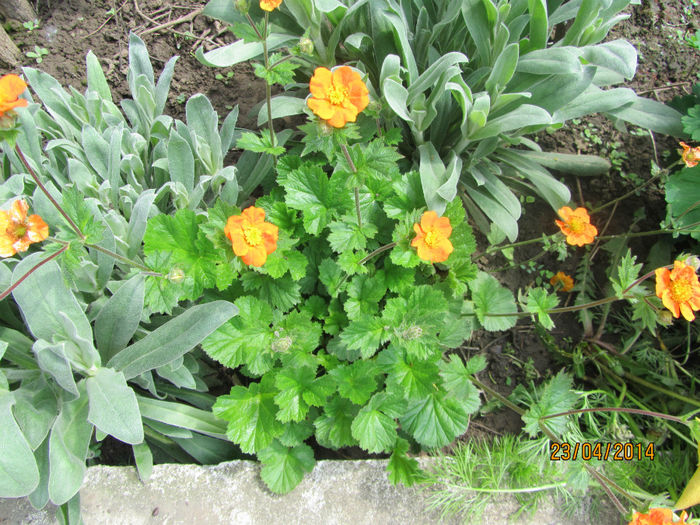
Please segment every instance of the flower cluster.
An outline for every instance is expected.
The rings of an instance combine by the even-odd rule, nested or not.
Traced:
[[[18,199],[13,202],[10,211],[0,210],[0,257],[11,257],[17,253],[26,251],[31,243],[41,242],[47,238],[49,230],[48,226],[40,216],[35,214],[27,217],[28,206],[25,200]]]
[[[269,12],[273,11],[273,10],[281,5],[282,1],[283,0],[260,0],[259,5],[262,10]]]

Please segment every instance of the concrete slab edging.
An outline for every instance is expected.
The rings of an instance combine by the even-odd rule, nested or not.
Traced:
[[[275,495],[268,491],[259,475],[259,464],[251,461],[232,461],[213,466],[171,464],[155,465],[149,481],[144,484],[139,480],[133,467],[96,466],[88,468],[81,491],[82,518],[86,524],[132,525],[159,524],[204,525],[232,524],[239,525],[279,525],[310,524],[314,525],[399,524],[431,525],[439,522],[438,513],[426,511],[426,495],[418,489],[392,486],[386,476],[386,460],[324,461],[318,461],[312,472],[288,495]],[[588,501],[576,516],[567,517],[548,499],[541,503],[534,514],[524,514],[513,520],[512,515],[520,508],[512,496],[504,496],[494,505],[487,506],[479,521],[490,524],[511,523],[555,525],[619,524],[619,519],[612,508],[607,508],[595,520],[587,515]],[[55,524],[55,507],[49,506],[39,511],[33,509],[26,498],[0,499],[0,525],[26,524],[37,525]],[[450,525],[465,522],[457,519],[441,522]],[[422,459],[423,467],[429,467],[431,459]]]

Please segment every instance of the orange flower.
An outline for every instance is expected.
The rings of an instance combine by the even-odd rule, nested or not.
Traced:
[[[697,165],[700,160],[700,146],[692,148],[683,142],[678,143],[682,146],[683,150],[681,154],[682,159],[685,163],[687,167],[693,167]]]
[[[452,231],[449,218],[445,217],[438,217],[436,212],[432,211],[427,211],[422,215],[420,224],[414,223],[414,230],[418,235],[411,241],[411,246],[417,247],[417,253],[420,258],[432,262],[441,262],[445,261],[453,250],[453,245],[448,239]]]
[[[686,320],[691,321],[695,320],[694,310],[700,309],[700,283],[693,267],[688,265],[681,261],[675,260],[673,270],[663,267],[655,269],[656,279],[656,296],[661,298],[664,306],[678,319],[681,313]]]
[[[574,284],[573,278],[561,271],[558,271],[550,280],[550,284],[555,287],[556,290],[560,290],[564,292],[569,292],[573,288]]]
[[[276,250],[278,237],[278,226],[264,221],[266,211],[251,205],[239,215],[229,217],[224,230],[225,235],[231,240],[234,252],[245,264],[257,267],[261,267],[265,262],[268,255]]]
[[[10,111],[17,107],[26,107],[29,102],[25,99],[20,99],[19,95],[23,93],[27,87],[27,85],[19,76],[12,74],[8,74],[0,77],[0,118]]]
[[[560,227],[561,231],[566,235],[567,244],[581,246],[592,243],[598,232],[597,228],[590,223],[590,218],[585,208],[580,207],[573,211],[569,206],[565,206],[557,211],[563,221],[555,220],[556,224]]]
[[[355,122],[358,114],[366,108],[369,102],[369,92],[359,73],[347,66],[340,66],[331,71],[324,67],[316,68],[309,86],[311,95],[307,100],[308,107],[317,115],[333,127],[341,128],[348,122]]]
[[[270,12],[281,5],[282,1],[283,0],[260,0],[259,5],[262,10]]]
[[[627,525],[667,525],[676,524],[683,525],[687,523],[686,521],[687,514],[684,512],[682,513],[679,521],[673,521],[673,513],[671,509],[663,508],[653,508],[646,514],[635,512],[631,520]]]
[[[39,215],[35,214],[27,217],[28,206],[25,200],[18,199],[13,202],[10,211],[0,210],[0,257],[11,257],[17,253],[26,251],[31,243],[40,242],[44,240],[48,237],[48,226]]]

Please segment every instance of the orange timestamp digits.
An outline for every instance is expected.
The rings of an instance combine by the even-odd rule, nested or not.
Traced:
[[[649,443],[647,446],[640,443],[624,442],[592,443],[588,442],[578,443],[558,443],[554,442],[550,444],[550,461],[573,461],[580,459],[587,461],[591,459],[619,461],[641,460],[645,457],[653,461],[655,456],[654,443]]]

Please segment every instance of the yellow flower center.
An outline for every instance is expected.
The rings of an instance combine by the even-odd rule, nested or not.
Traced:
[[[568,222],[568,226],[570,230],[574,233],[580,233],[584,231],[585,227],[585,222],[581,218],[577,217],[571,217]]]
[[[690,281],[687,279],[681,279],[683,278],[672,281],[670,284],[670,292],[673,299],[678,305],[684,303],[690,299],[692,295],[692,287]]]
[[[26,234],[27,228],[26,224],[22,223],[18,223],[14,222],[7,228],[6,233],[10,236],[16,239],[21,239]]]
[[[439,243],[442,236],[438,233],[434,231],[429,231],[425,237],[425,241],[424,239],[425,244],[432,248],[436,246]]]
[[[349,91],[346,87],[342,86],[337,86],[333,85],[328,92],[328,98],[331,104],[341,106],[349,97]]]
[[[262,233],[258,228],[254,227],[249,227],[243,229],[244,236],[246,243],[250,246],[257,246],[262,243]]]

